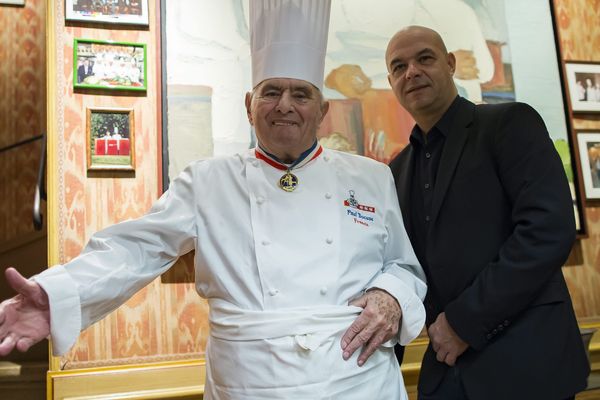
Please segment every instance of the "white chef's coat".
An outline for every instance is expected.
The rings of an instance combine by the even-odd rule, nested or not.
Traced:
[[[387,166],[371,159],[325,149],[319,157],[292,172],[300,179],[297,189],[289,194],[277,186],[283,172],[256,158],[254,149],[237,155],[193,163],[185,169],[146,216],[117,224],[95,234],[81,254],[69,263],[51,268],[34,278],[49,294],[51,314],[51,334],[56,355],[64,353],[74,344],[80,331],[102,318],[170,267],[180,255],[196,248],[195,265],[196,289],[209,303],[211,333],[207,347],[207,372],[206,399],[323,399],[343,397],[350,399],[398,399],[406,397],[401,375],[390,342],[383,346],[360,368],[356,363],[358,352],[347,362],[342,359],[340,337],[362,310],[347,304],[370,287],[385,289],[398,300],[404,314],[397,341],[405,345],[417,336],[423,327],[425,315],[422,303],[426,290],[424,273],[419,265],[404,228],[391,172]]]

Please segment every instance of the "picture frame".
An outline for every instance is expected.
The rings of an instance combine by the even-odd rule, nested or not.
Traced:
[[[0,6],[4,5],[19,6],[24,6],[25,4],[25,0],[1,0],[0,2]]]
[[[584,112],[588,113],[593,112],[600,112],[600,63],[577,61],[567,61],[565,65],[566,78],[571,105],[573,113]]]
[[[600,201],[600,130],[581,130],[577,132],[577,138],[581,168],[584,185],[586,200]]]
[[[146,45],[138,43],[105,41],[75,38],[73,49],[73,85],[75,89],[101,89],[135,91],[147,91]]]
[[[134,115],[133,109],[117,108],[87,108],[87,115],[86,119],[87,135],[86,151],[87,157],[87,171],[98,170],[135,171],[135,148]]]
[[[65,17],[66,21],[78,21],[96,23],[122,24],[142,26],[149,26],[148,7],[148,0],[65,0]]]

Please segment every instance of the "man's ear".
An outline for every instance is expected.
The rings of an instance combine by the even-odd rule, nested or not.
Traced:
[[[250,124],[253,125],[253,121],[251,112],[251,108],[252,94],[249,92],[247,92],[245,96],[245,105],[247,113],[247,117]]]
[[[447,58],[448,65],[450,69],[451,75],[455,75],[454,74],[456,70],[456,59],[455,55],[451,52],[449,52]]]
[[[324,101],[321,108],[322,115],[321,116],[320,121],[321,123],[327,113],[330,105],[328,101]]]

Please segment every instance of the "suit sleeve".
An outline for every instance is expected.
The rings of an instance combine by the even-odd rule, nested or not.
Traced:
[[[495,124],[497,131],[489,137],[494,141],[490,144],[498,175],[509,203],[512,207],[511,215],[512,231],[494,260],[484,267],[469,287],[445,308],[448,321],[459,336],[475,349],[483,349],[492,337],[491,332],[498,327],[507,327],[511,321],[526,309],[559,271],[569,254],[575,238],[575,226],[572,201],[568,184],[561,160],[538,113],[526,104],[517,103],[503,109]]]
[[[109,227],[93,235],[80,255],[66,264],[53,267],[31,278],[39,283],[49,296],[51,321],[51,335],[54,355],[62,355],[72,347],[81,331],[102,318],[125,302],[138,291],[172,266],[176,259],[194,248],[195,228],[193,170],[189,166],[171,185],[170,189],[157,201],[148,214],[138,219],[126,221]]]

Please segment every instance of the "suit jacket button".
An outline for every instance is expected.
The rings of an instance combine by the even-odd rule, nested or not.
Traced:
[[[506,327],[510,325],[508,324],[510,324],[508,320],[505,320],[503,323],[503,325]]]
[[[489,341],[490,340],[492,339],[493,335],[489,333],[486,335],[486,337]]]
[[[497,329],[493,329],[492,333],[493,335],[497,335],[498,331]]]

